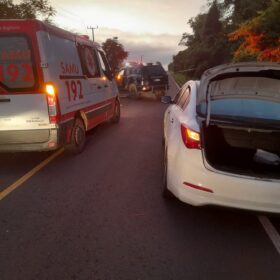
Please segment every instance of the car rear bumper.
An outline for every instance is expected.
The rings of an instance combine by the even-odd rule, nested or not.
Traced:
[[[168,187],[173,194],[179,199],[184,202],[195,206],[210,205],[215,205],[238,208],[252,210],[269,212],[280,213],[280,181],[274,180],[261,180],[259,179],[225,173],[217,172],[209,170],[204,166],[201,151],[197,150],[191,150],[188,155],[183,153],[181,156],[174,161],[173,168],[169,165],[168,180]],[[204,190],[198,189],[185,185],[184,182],[213,191],[211,193]],[[170,176],[170,174],[176,174],[176,176]]]
[[[58,129],[41,129],[39,130],[26,130],[0,131],[0,152],[13,152],[34,151],[48,151],[57,149],[59,147],[58,142]]]
[[[148,92],[155,93],[155,92],[160,90],[165,91],[167,91],[169,88],[169,86],[165,84],[163,85],[154,85],[144,86],[140,86],[138,89],[138,91],[143,92]]]

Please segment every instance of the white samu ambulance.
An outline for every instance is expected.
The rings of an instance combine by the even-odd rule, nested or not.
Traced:
[[[117,87],[104,53],[100,46],[86,38],[36,20],[0,20],[0,151],[43,151],[52,150],[62,146],[66,146],[78,152],[83,149],[85,142],[85,132],[103,122],[110,120],[118,123],[120,116],[120,101]]]

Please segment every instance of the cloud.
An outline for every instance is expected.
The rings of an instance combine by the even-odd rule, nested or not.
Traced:
[[[171,33],[173,34],[182,33],[188,30],[187,21],[198,14],[206,0],[167,0],[163,1],[157,0],[143,0],[139,1],[123,0],[119,1],[111,0],[79,0],[78,2],[75,0],[51,0],[51,4],[56,8],[58,16],[70,19],[73,25],[96,25],[104,27],[122,29],[120,30],[131,32],[147,32],[155,34],[166,33]]]
[[[128,60],[136,61],[140,61],[142,56],[143,62],[154,62],[159,61],[166,67],[168,63],[172,62],[172,56],[175,55],[181,48],[177,45],[182,35],[164,34],[165,33],[156,35],[149,33],[140,33],[124,32],[117,29],[101,28],[96,30],[95,37],[99,43],[104,42],[108,38],[118,37],[119,42],[124,46],[125,50],[129,52]]]
[[[172,56],[183,48],[178,46],[182,33],[191,31],[187,24],[188,19],[196,16],[207,2],[207,0],[167,0],[163,1],[157,0],[143,0],[139,1],[125,0],[118,1],[112,0],[79,0],[79,3],[75,0],[51,0],[51,4],[56,8],[57,12],[55,19],[55,23],[65,29],[82,34],[86,34],[91,36],[91,30],[87,30],[87,26],[99,27],[95,32],[95,40],[99,42],[103,42],[108,38],[118,37],[120,41],[129,52],[129,60],[140,60],[142,55],[143,61],[159,61],[166,66],[172,60]]]

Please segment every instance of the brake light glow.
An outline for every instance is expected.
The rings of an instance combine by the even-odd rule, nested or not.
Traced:
[[[47,102],[49,114],[50,123],[54,124],[57,123],[58,119],[57,100],[57,96],[56,87],[51,83],[46,83],[45,86],[45,92],[47,96]]]
[[[181,125],[181,129],[182,139],[186,147],[190,149],[201,149],[200,134],[197,132],[189,128],[182,124]]]
[[[55,147],[56,146],[56,142],[52,141],[48,142],[48,147],[51,148]]]
[[[48,95],[49,96],[55,96],[56,92],[55,88],[53,84],[46,84],[45,87],[46,92]]]

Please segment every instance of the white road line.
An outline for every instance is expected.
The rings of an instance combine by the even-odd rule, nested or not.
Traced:
[[[280,254],[280,236],[279,234],[269,219],[265,216],[258,216],[258,218],[260,222],[264,228],[266,232],[270,238],[275,247],[279,254]]]

